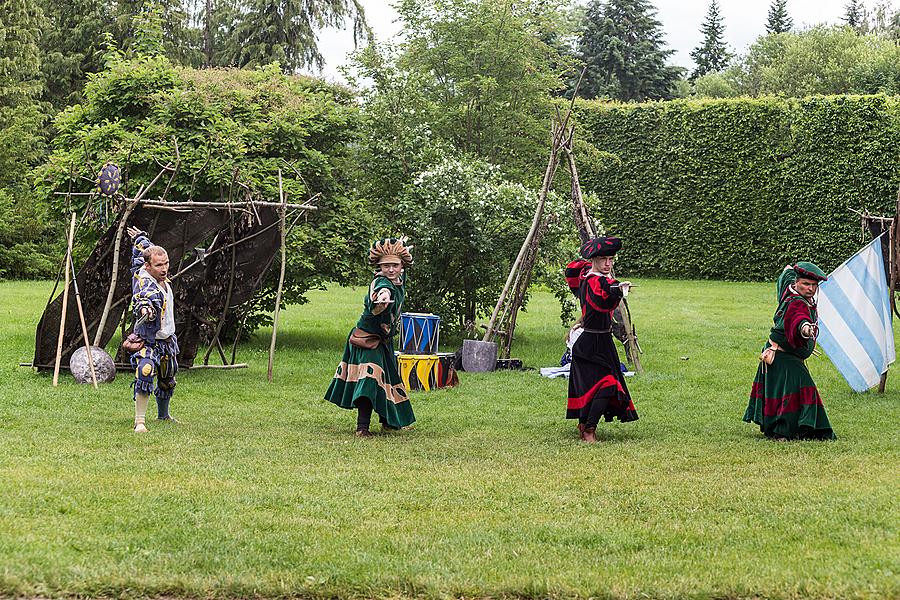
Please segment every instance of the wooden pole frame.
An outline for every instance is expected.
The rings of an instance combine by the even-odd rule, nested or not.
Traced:
[[[280,168],[278,172],[279,188],[279,195],[282,201],[280,209],[281,254],[281,261],[279,279],[277,288],[276,299],[273,318],[273,328],[269,352],[267,375],[268,382],[273,382],[273,373],[274,357],[279,319],[281,300],[286,267],[286,206],[282,183],[282,173]]]
[[[117,284],[119,262],[120,256],[121,240],[129,217],[134,208],[135,203],[128,203],[125,208],[121,217],[117,230],[114,245],[112,270],[110,283],[104,308],[94,338],[93,346],[99,346],[105,326],[111,307]]]
[[[75,293],[76,301],[80,324],[84,341],[92,382],[94,389],[99,389],[97,381],[93,357],[83,310],[78,284],[73,261],[69,260],[69,264],[72,275],[73,288]]]
[[[69,232],[67,239],[67,249],[65,261],[65,282],[63,294],[60,323],[56,355],[55,359],[53,379],[52,386],[57,388],[61,363],[62,351],[62,347],[66,321],[68,300],[68,294],[70,279],[70,264],[72,253],[73,241],[76,218],[74,211],[71,216]]]

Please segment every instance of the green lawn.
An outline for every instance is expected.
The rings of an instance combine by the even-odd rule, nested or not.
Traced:
[[[641,335],[646,373],[630,380],[640,421],[600,425],[600,445],[578,443],[573,422],[564,421],[565,381],[541,379],[535,371],[461,375],[460,388],[412,395],[418,423],[409,431],[362,441],[352,436],[355,415],[321,400],[361,304],[361,288],[313,292],[309,304],[287,310],[276,356],[275,383],[266,383],[267,330],[239,349],[238,360],[251,363],[246,371],[181,373],[172,408],[181,425],[149,424],[149,435],[132,434],[132,404],[127,373],[97,392],[64,376],[58,389],[49,377],[15,365],[31,358],[35,325],[50,288],[49,283],[1,283],[0,291],[0,595],[56,597],[381,597],[820,598],[900,598],[900,375],[890,375],[887,394],[854,395],[824,356],[809,360],[839,440],[835,442],[770,443],[741,418],[774,305],[772,285],[643,280],[633,295],[633,314]],[[515,354],[532,367],[557,364],[564,334],[552,296],[539,292],[520,322]]]

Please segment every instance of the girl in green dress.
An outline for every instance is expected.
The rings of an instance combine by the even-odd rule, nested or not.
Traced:
[[[372,435],[369,429],[373,410],[378,414],[383,431],[406,427],[415,421],[408,395],[399,373],[394,352],[393,338],[398,331],[399,319],[405,295],[406,274],[404,268],[412,264],[411,247],[406,245],[406,238],[388,238],[374,242],[370,249],[369,262],[378,268],[365,297],[362,315],[348,338],[341,361],[324,398],[343,408],[357,410],[356,436],[367,437]]]

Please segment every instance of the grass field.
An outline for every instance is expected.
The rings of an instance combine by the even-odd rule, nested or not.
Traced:
[[[541,379],[535,371],[461,375],[460,388],[412,395],[418,423],[409,431],[362,441],[352,436],[355,415],[321,400],[361,303],[361,288],[313,292],[309,304],[287,310],[276,356],[275,383],[265,382],[269,330],[260,332],[237,353],[247,370],[182,372],[171,409],[181,424],[149,422],[150,434],[134,435],[128,374],[97,392],[66,377],[55,390],[49,377],[15,365],[31,358],[35,325],[51,285],[45,283],[1,283],[0,297],[0,597],[340,597],[859,598],[900,598],[900,375],[891,374],[887,394],[854,395],[824,356],[810,359],[838,441],[773,444],[740,420],[775,303],[772,285],[643,280],[633,296],[632,310],[641,335],[646,373],[629,381],[641,420],[600,425],[600,445],[578,443],[573,422],[564,421],[565,381]],[[515,353],[530,367],[555,365],[563,348],[557,305],[549,294],[538,293],[520,323]]]

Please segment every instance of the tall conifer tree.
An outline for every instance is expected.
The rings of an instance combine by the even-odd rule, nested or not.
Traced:
[[[35,0],[0,0],[0,108],[14,107],[25,101],[33,100],[40,91],[39,75],[40,61],[39,43],[40,33],[46,22],[42,11]]]
[[[845,7],[845,13],[843,19],[847,25],[853,28],[859,33],[866,33],[868,27],[866,9],[862,0],[850,0]]]
[[[666,99],[672,97],[674,84],[681,74],[681,68],[665,64],[674,51],[666,48],[661,24],[655,17],[655,9],[649,0],[592,0],[587,7],[582,35],[578,45],[579,53],[586,66],[587,70],[579,95],[590,98],[605,96],[623,101],[641,101],[649,99]]]
[[[318,48],[317,31],[327,27],[343,27],[346,18],[352,22],[354,41],[367,39],[370,33],[360,0],[238,0],[234,9],[235,19],[227,29],[226,36],[218,63],[243,67],[264,64],[278,60],[285,72],[293,72],[304,67],[314,66],[321,69],[324,65],[324,59]]]
[[[724,24],[719,9],[718,0],[712,0],[705,19],[701,27],[703,38],[702,44],[690,53],[697,66],[691,75],[691,79],[710,73],[721,71],[726,67],[730,57],[724,39]]]
[[[768,12],[768,18],[766,28],[768,34],[788,33],[793,27],[793,21],[787,11],[787,0],[773,0]]]

